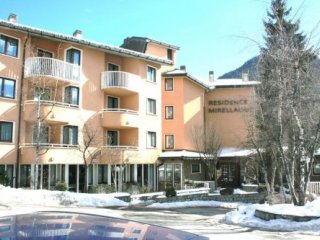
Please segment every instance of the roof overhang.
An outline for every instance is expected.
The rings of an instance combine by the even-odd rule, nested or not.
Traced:
[[[169,65],[173,65],[173,61],[161,58],[156,57],[142,53],[122,48],[101,43],[93,41],[86,40],[66,35],[48,31],[23,25],[9,22],[8,21],[0,20],[0,27],[21,32],[27,33],[31,35],[64,42],[73,43],[92,48],[98,49],[102,51],[122,56],[129,57],[139,58],[139,59],[159,64]]]

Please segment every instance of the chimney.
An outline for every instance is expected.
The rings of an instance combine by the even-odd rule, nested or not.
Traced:
[[[11,23],[16,23],[17,21],[17,15],[12,13],[11,13],[8,18],[8,21]]]
[[[214,82],[214,71],[209,71],[209,81],[210,83]]]
[[[242,80],[245,81],[249,81],[249,70],[246,70],[242,72]]]
[[[78,39],[82,39],[82,31],[80,30],[75,30],[73,34],[73,38],[74,37]]]
[[[186,66],[185,65],[181,65],[180,68],[180,70],[185,71],[186,71]]]

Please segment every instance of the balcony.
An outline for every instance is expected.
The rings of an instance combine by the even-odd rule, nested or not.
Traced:
[[[39,164],[65,164],[69,163],[80,164],[84,162],[82,158],[81,153],[78,149],[78,145],[60,144],[45,143],[41,143],[40,145]],[[36,143],[26,143],[21,146],[21,164],[34,164],[36,155]]]
[[[105,71],[107,72],[102,72],[101,81],[101,89],[103,90],[107,93],[112,94],[118,96],[123,96],[138,93],[140,89],[141,91],[140,86],[141,78],[137,75],[126,72],[118,71]]]
[[[138,159],[139,151],[138,146],[123,146],[121,145],[117,146],[113,146],[107,145],[109,146],[103,146],[101,152],[101,163],[104,164],[123,164],[136,163],[137,157]]]
[[[44,123],[51,124],[67,124],[72,121],[77,119],[79,110],[78,105],[74,105],[61,102],[52,101],[44,100],[40,100],[40,117],[44,119]],[[24,121],[29,122],[37,122],[37,114],[38,100],[28,100],[24,102]]]
[[[137,111],[130,110],[126,109],[116,109],[111,108],[107,109],[103,109],[101,117],[102,117],[102,126],[108,128],[115,128],[119,129],[132,128],[138,128],[139,126],[139,115]]]
[[[80,66],[73,64],[53,58],[37,57],[26,58],[25,65],[25,78],[36,77],[45,77],[53,79],[57,79],[62,81],[66,83],[71,83],[76,84],[80,83],[81,73]]]

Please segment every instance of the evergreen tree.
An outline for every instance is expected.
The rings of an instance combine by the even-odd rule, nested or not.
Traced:
[[[309,162],[312,162],[314,158],[313,154],[318,142],[319,127],[318,119],[310,116],[310,111],[315,111],[316,115],[320,116],[316,110],[315,99],[313,95],[313,79],[310,74],[310,67],[312,62],[316,56],[313,52],[313,48],[307,48],[307,40],[306,36],[299,32],[299,20],[295,21],[289,19],[291,8],[287,8],[286,4],[286,0],[272,0],[270,9],[267,14],[268,18],[264,23],[266,35],[265,38],[265,46],[261,50],[261,54],[258,67],[261,84],[257,92],[259,108],[256,115],[256,119],[259,141],[264,151],[266,166],[277,166],[282,168],[289,186],[294,204],[299,205],[304,205],[307,186],[310,175],[310,171]]]

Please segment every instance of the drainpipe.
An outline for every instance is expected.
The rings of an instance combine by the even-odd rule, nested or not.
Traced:
[[[16,162],[15,181],[15,186],[16,188],[20,187],[20,168],[19,170],[20,164],[21,155],[20,142],[21,133],[22,117],[23,93],[24,71],[25,67],[26,49],[27,43],[30,37],[30,34],[28,33],[23,46],[22,60],[21,73],[20,85],[19,104],[18,124],[17,131],[18,131],[17,136],[17,143],[16,147],[17,149]]]

